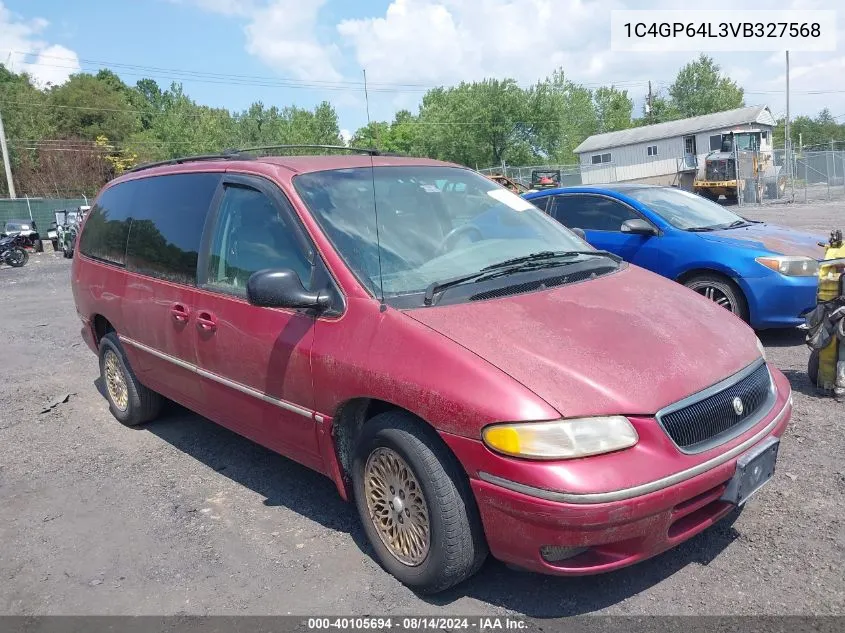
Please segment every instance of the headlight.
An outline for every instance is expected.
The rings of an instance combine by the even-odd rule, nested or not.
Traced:
[[[817,276],[819,268],[819,262],[812,258],[800,256],[772,256],[770,257],[760,257],[756,258],[757,262],[768,268],[786,276]]]
[[[763,359],[766,360],[766,351],[762,343],[758,337],[756,341],[758,349]]]
[[[491,425],[483,430],[482,435],[484,443],[493,450],[506,455],[544,460],[570,459],[611,452],[633,446],[638,442],[638,434],[628,419],[622,416],[578,418],[545,422],[511,423]]]

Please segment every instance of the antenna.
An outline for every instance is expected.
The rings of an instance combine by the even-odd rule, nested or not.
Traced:
[[[367,119],[368,127],[370,124],[369,102],[368,99],[367,81],[366,74],[366,69],[363,69],[364,87],[366,110]]]
[[[381,303],[380,310],[383,312],[386,308],[384,298],[383,276],[381,251],[376,190],[376,185],[374,171],[374,164],[373,153],[370,154],[371,170],[371,177],[373,196],[373,205],[376,230],[377,251],[379,274],[379,286],[381,294],[380,299]],[[362,69],[364,82],[364,90],[367,120],[368,129],[371,123],[370,119],[368,93],[367,86],[366,69]],[[376,138],[376,146],[379,147],[378,138]]]

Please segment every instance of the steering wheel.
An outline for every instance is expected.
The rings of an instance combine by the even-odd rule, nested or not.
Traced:
[[[479,240],[483,238],[481,231],[476,227],[471,224],[463,224],[451,230],[442,240],[436,251],[436,255],[442,255],[450,248],[453,242],[457,241],[457,238],[463,235],[472,233],[476,234]]]

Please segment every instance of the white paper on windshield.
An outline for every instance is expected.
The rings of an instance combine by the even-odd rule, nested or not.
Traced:
[[[420,185],[423,190],[430,193],[440,193],[440,188],[439,190],[436,186],[429,184],[423,184],[421,185]]]
[[[526,211],[535,208],[533,204],[505,189],[496,189],[485,192],[488,194],[487,195],[504,204],[516,211]]]

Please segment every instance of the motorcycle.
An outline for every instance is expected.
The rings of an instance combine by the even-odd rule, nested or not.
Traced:
[[[20,236],[16,235],[0,237],[0,262],[1,262],[13,267],[22,267],[28,262],[29,254],[25,248],[21,244],[22,240]]]

